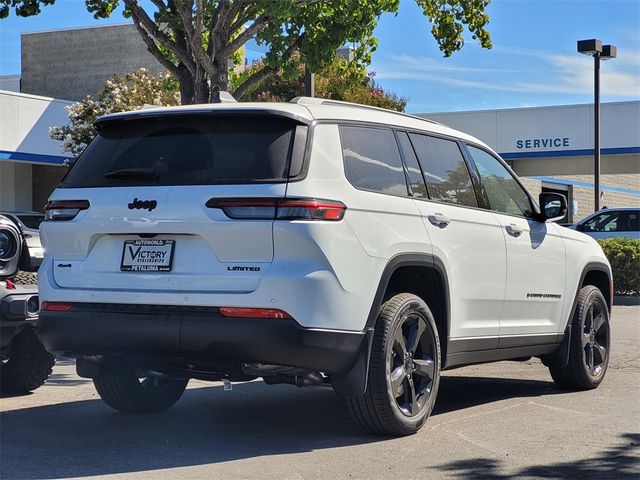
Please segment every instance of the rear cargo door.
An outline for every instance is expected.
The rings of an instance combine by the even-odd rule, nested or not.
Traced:
[[[102,125],[97,136],[50,199],[48,217],[41,229],[48,255],[52,256],[55,281],[59,286],[80,289],[185,292],[251,292],[257,288],[273,257],[272,219],[268,209],[250,217],[232,216],[222,208],[212,207],[211,199],[275,199],[284,198],[294,144],[304,142],[306,128],[288,119],[270,115],[194,115],[190,116],[164,116],[119,121]]]

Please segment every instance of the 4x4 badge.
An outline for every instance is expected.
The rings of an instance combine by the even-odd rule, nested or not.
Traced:
[[[157,200],[138,200],[136,197],[132,202],[128,204],[128,208],[132,210],[135,209],[145,209],[151,211],[156,208],[157,204]]]

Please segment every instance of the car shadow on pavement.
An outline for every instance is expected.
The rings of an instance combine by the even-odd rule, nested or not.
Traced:
[[[525,467],[517,471],[509,470],[508,474],[503,471],[501,461],[493,459],[479,458],[449,463],[435,468],[448,473],[446,478],[456,478],[474,480],[503,480],[516,478],[521,479],[567,479],[628,480],[637,480],[640,476],[640,433],[625,433],[620,436],[620,444],[605,448],[595,457],[584,459]]]
[[[553,382],[527,379],[468,376],[452,376],[442,375],[437,401],[432,415],[437,415],[507,399],[523,397],[529,398],[566,393],[568,392],[559,388]]]
[[[0,458],[0,477],[15,479],[50,479],[146,471],[168,468],[203,465],[264,456],[309,452],[316,450],[394,440],[390,438],[363,434],[351,421],[341,398],[328,387],[299,389],[288,385],[267,386],[260,382],[234,384],[232,392],[224,392],[221,386],[188,389],[181,400],[165,414],[127,415],[110,410],[100,399],[78,401],[3,412],[0,416],[2,428],[2,454]],[[549,388],[550,382],[488,378],[445,376],[442,381],[435,415],[514,397],[531,397],[561,391]]]
[[[221,386],[188,389],[178,403],[167,412],[159,414],[127,415],[113,411],[100,400],[86,400],[3,412],[0,416],[2,431],[2,454],[0,458],[0,478],[15,479],[51,479],[147,471],[167,468],[202,465],[256,457],[309,451],[386,440],[362,433],[352,424],[342,400],[330,388],[302,389],[287,385],[267,386],[260,382],[234,384],[232,392],[224,392]]]

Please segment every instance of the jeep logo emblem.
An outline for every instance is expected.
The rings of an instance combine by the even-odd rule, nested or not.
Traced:
[[[137,209],[145,209],[151,211],[156,208],[157,204],[157,200],[138,200],[136,197],[132,202],[127,205],[130,210]]]

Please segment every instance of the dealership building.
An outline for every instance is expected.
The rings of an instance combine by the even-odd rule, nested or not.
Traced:
[[[577,221],[592,212],[594,207],[594,132],[593,105],[558,106],[425,114],[424,116],[475,136],[489,145],[507,161],[532,193],[537,196],[541,191],[556,191],[565,194],[569,200],[570,210],[569,221]],[[604,103],[601,108],[601,206],[614,207],[640,206],[640,101]]]
[[[122,75],[143,67],[157,73],[163,69],[148,51],[132,24],[29,33],[23,33],[21,43],[22,70],[20,75],[0,77],[0,210],[41,210],[48,196],[67,170],[64,164],[69,155],[61,149],[60,143],[49,138],[48,128],[67,124],[66,106],[85,97],[97,93],[108,79],[115,75]],[[542,191],[558,191],[567,195],[571,208],[569,220],[574,222],[593,211],[593,105],[561,106],[458,112],[426,113],[421,115],[478,137],[500,153],[535,195]],[[609,207],[640,206],[640,101],[604,103],[601,110],[601,189],[604,193],[601,204]]]

